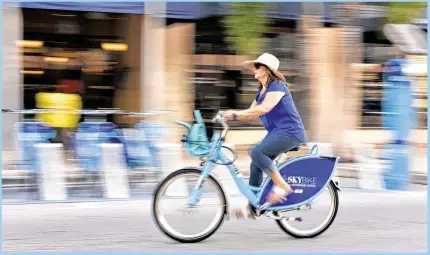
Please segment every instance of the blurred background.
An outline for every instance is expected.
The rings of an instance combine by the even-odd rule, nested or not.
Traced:
[[[175,114],[148,119],[128,118],[112,114],[97,117],[97,121],[111,123],[114,130],[134,131],[137,123],[163,121],[169,128],[163,142],[179,144],[186,130],[171,123],[175,120],[193,122],[193,109],[201,110],[209,137],[220,128],[212,125],[208,120],[220,109],[247,109],[253,101],[257,86],[252,74],[241,67],[242,61],[255,58],[263,52],[270,52],[279,58],[281,71],[288,81],[297,107],[304,121],[309,142],[327,143],[334,154],[339,155],[346,169],[352,169],[357,160],[357,149],[360,144],[371,144],[375,149],[376,157],[380,157],[384,145],[395,140],[398,119],[384,121],[384,101],[397,99],[387,99],[386,85],[383,81],[383,65],[390,59],[406,59],[412,63],[427,65],[427,18],[426,3],[159,3],[3,3],[3,71],[2,108],[22,109],[51,108],[74,110],[89,109],[118,109],[130,112],[146,112],[154,108],[175,110]],[[44,121],[55,133],[48,143],[62,143],[66,153],[66,162],[80,160],[76,145],[69,134],[79,130],[79,125],[86,121],[93,121],[95,117],[72,114],[3,114],[2,131],[3,157],[3,179],[12,176],[11,188],[20,181],[14,179],[41,169],[26,169],[33,159],[27,156],[24,162],[15,131],[19,122]],[[427,72],[411,75],[410,108],[414,117],[406,122],[405,136],[412,154],[410,171],[427,172]],[[234,145],[242,159],[246,160],[248,148],[263,138],[265,134],[259,119],[248,123],[231,121],[227,142]],[[386,24],[410,24],[407,30],[384,30]],[[304,154],[309,149],[305,147],[297,154]],[[73,171],[86,170],[73,166]]]
[[[321,154],[332,154],[342,157],[335,176],[347,199],[341,201],[358,207],[344,209],[342,224],[333,227],[349,232],[344,239],[335,236],[310,246],[290,247],[294,250],[397,251],[426,250],[426,199],[420,194],[415,201],[409,194],[404,199],[396,193],[392,200],[364,190],[393,190],[412,191],[427,188],[427,3],[418,2],[350,3],[333,2],[317,3],[286,2],[282,3],[206,3],[200,2],[151,3],[129,2],[27,2],[2,4],[2,109],[58,109],[63,111],[49,114],[2,113],[2,199],[7,208],[3,210],[3,249],[8,250],[143,250],[164,250],[152,236],[156,229],[148,227],[142,240],[138,226],[151,224],[149,214],[140,215],[142,208],[130,203],[90,207],[92,212],[77,208],[70,210],[63,205],[40,207],[27,202],[109,200],[147,197],[166,174],[183,166],[198,166],[200,161],[186,154],[180,140],[188,131],[172,122],[178,120],[190,123],[194,121],[193,110],[201,110],[209,138],[222,128],[209,121],[221,109],[247,109],[254,100],[257,84],[252,73],[243,69],[241,63],[268,51],[277,57],[305,126],[309,144],[304,144],[298,152],[287,153],[288,158],[306,154],[313,143],[319,143]],[[247,177],[249,173],[249,149],[266,135],[259,119],[251,122],[231,121],[226,143],[236,149],[238,157],[235,163]],[[113,112],[99,115],[77,114],[73,110],[120,110],[128,112],[148,112],[154,109],[167,109],[175,112],[144,118],[130,118]],[[385,64],[392,59],[403,60],[413,65],[413,73],[401,74]],[[246,247],[230,240],[227,233],[224,248],[258,251],[262,247],[241,241]],[[233,185],[227,171],[216,171],[229,193]],[[379,226],[386,230],[395,225],[390,241],[379,231],[372,231]],[[407,214],[417,222],[399,222],[398,217]],[[410,204],[408,211],[395,202],[396,198]],[[406,231],[409,237],[403,246],[397,241]],[[206,249],[220,249],[217,245],[208,243]],[[65,225],[68,231],[55,231]],[[188,251],[187,246],[175,247]]]

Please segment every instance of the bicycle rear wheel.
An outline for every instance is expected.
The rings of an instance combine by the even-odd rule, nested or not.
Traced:
[[[227,211],[227,200],[220,184],[211,175],[204,184],[202,194],[199,202],[195,208],[188,208],[187,204],[192,190],[201,174],[200,169],[186,168],[174,172],[165,178],[156,189],[154,193],[152,211],[156,226],[166,235],[172,239],[184,243],[194,243],[202,241],[208,238],[216,232],[223,222]],[[186,224],[184,229],[180,230],[178,227],[174,227],[175,223],[186,223],[182,213],[190,214],[196,212],[205,205],[204,200],[207,202],[216,204],[216,211],[213,220],[207,225],[203,224],[201,218],[209,214],[208,210],[205,208],[196,215]],[[186,179],[176,185],[176,190],[168,192],[167,188],[174,186],[174,182],[182,178]],[[205,225],[203,229],[189,234],[190,227],[197,227],[200,225]],[[167,204],[167,208],[162,208],[162,198],[166,195],[170,200]],[[173,213],[175,219],[171,220],[167,220],[167,213]],[[172,208],[178,206],[182,207],[179,213]],[[213,187],[213,192],[206,196],[205,191],[210,191]],[[183,198],[181,201],[181,194]]]
[[[297,227],[294,226],[288,221],[286,219],[276,220],[277,225],[285,232],[289,235],[298,238],[312,238],[318,236],[327,230],[333,222],[337,214],[339,205],[339,199],[337,189],[335,184],[331,180],[330,183],[325,187],[328,191],[330,198],[329,213],[325,218],[320,225],[311,229],[307,230],[301,230]],[[282,212],[275,212],[275,216],[281,217]],[[300,220],[299,225],[302,225],[302,220]],[[320,195],[315,199],[317,200],[322,195]],[[290,213],[289,211],[285,213]]]

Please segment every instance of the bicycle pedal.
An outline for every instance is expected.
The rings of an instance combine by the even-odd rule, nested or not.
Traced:
[[[272,203],[268,201],[266,202],[261,206],[258,208],[260,211],[263,211],[272,205]]]
[[[229,213],[227,217],[229,218],[226,220],[230,220],[230,218],[235,218],[237,220],[254,220],[259,217],[259,216],[254,213],[255,214],[249,215],[245,214],[239,215],[234,211],[233,211]]]
[[[184,208],[178,209],[178,211],[186,213],[193,213],[197,211],[198,210],[197,207],[193,207],[185,206]]]
[[[302,218],[300,217],[286,217],[285,219],[288,221],[293,221],[302,222]]]
[[[307,211],[312,209],[312,205],[311,204],[307,204],[302,206],[301,207],[300,205],[299,210],[303,211]]]

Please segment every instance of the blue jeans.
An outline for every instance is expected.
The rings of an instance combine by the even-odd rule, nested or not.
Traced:
[[[263,170],[269,177],[272,172],[277,170],[273,161],[276,157],[282,153],[298,147],[301,143],[298,139],[292,136],[288,137],[278,132],[274,131],[267,134],[263,141],[253,148],[250,154],[252,161],[250,167],[250,174],[249,185],[256,187],[260,187],[263,180]]]

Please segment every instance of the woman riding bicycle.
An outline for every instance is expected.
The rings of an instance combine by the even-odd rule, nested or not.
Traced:
[[[255,99],[249,109],[240,111],[234,110],[222,111],[221,114],[229,120],[248,120],[260,117],[264,127],[268,132],[263,141],[254,148],[251,153],[252,162],[250,166],[250,176],[249,185],[256,187],[260,186],[263,180],[263,171],[274,181],[275,186],[268,198],[268,200],[274,204],[283,200],[293,191],[291,187],[282,177],[275,167],[273,160],[282,153],[298,147],[302,143],[306,143],[305,129],[301,118],[296,108],[290,92],[286,84],[285,77],[278,71],[279,61],[276,57],[268,53],[264,53],[256,60],[243,62],[243,65],[247,68],[254,71],[256,80],[258,80],[259,86]],[[236,211],[236,216],[241,217],[246,216],[254,219],[250,204],[249,203],[241,210]]]

